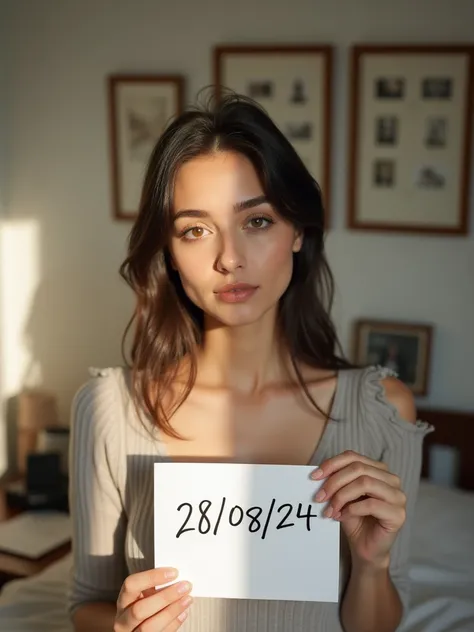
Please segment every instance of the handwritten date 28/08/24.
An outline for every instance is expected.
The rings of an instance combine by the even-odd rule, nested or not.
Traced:
[[[265,539],[272,517],[274,517],[274,527],[278,530],[295,526],[295,522],[291,521],[294,508],[292,504],[286,502],[275,509],[276,499],[272,499],[266,514],[262,507],[258,506],[251,507],[245,511],[241,506],[235,505],[226,509],[227,498],[223,497],[217,514],[211,510],[212,504],[211,500],[202,500],[198,506],[197,526],[187,526],[192,521],[194,508],[191,503],[186,502],[182,503],[177,507],[177,512],[187,508],[187,516],[176,534],[176,539],[188,532],[197,530],[201,535],[210,533],[217,535],[222,522],[226,520],[231,527],[237,527],[243,524],[245,517],[249,518],[248,527],[249,532],[254,533],[261,532],[261,538]],[[303,504],[299,503],[294,516],[297,519],[305,519],[307,532],[311,530],[311,518],[316,518],[318,514],[311,512],[312,506],[308,503],[306,513],[303,513]],[[214,523],[211,521],[215,518]]]

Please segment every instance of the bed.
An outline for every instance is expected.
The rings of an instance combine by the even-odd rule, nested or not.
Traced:
[[[410,610],[400,632],[474,632],[474,460],[471,453],[474,442],[474,414],[420,410],[419,416],[436,426],[436,431],[425,438],[423,472],[412,535],[412,547],[410,573],[412,584],[412,593]],[[65,593],[72,557],[69,555],[34,577],[12,581],[5,586],[0,595],[0,631],[5,632],[72,632],[65,606]],[[457,447],[460,457],[459,488],[445,487],[427,480],[430,446],[435,443]]]

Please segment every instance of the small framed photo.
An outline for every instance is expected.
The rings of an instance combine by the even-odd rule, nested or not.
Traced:
[[[472,126],[474,107],[474,47],[466,45],[425,45],[413,46],[391,45],[355,45],[352,50],[350,117],[349,183],[347,225],[354,230],[464,235],[468,233],[469,196]]]
[[[426,122],[425,145],[431,148],[441,148],[446,146],[447,138],[447,118],[445,117],[433,116],[435,117],[427,117]]]
[[[363,365],[379,365],[394,370],[401,381],[405,383],[416,396],[424,396],[428,394],[431,351],[433,329],[432,325],[424,324],[397,323],[374,320],[359,320],[354,324],[353,357],[355,363]]]
[[[377,78],[374,83],[376,98],[387,99],[402,99],[405,94],[405,80],[401,77],[388,76],[386,77]]]
[[[396,146],[398,139],[398,117],[394,116],[388,116],[378,116],[375,120],[375,131],[376,143],[380,146]]]
[[[433,78],[422,79],[422,98],[427,99],[445,100],[452,98],[453,88],[453,80],[449,77],[437,77]]]
[[[124,75],[110,75],[108,79],[108,93],[113,210],[115,218],[122,220],[133,220],[137,215],[145,172],[154,146],[169,121],[183,110],[183,95],[184,79],[179,76],[160,75],[156,76]]]
[[[229,46],[221,45],[214,48],[214,79],[218,94],[225,88],[252,98],[261,105],[292,144],[308,170],[320,185],[324,200],[327,226],[329,225],[330,203],[330,182],[332,47],[308,45],[233,45]]]
[[[395,178],[395,162],[392,160],[376,160],[374,163],[374,186],[379,187],[393,187],[396,181]]]

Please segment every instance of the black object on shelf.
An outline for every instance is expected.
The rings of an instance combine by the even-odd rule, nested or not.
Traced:
[[[9,507],[25,510],[37,510],[51,509],[63,511],[69,511],[68,498],[68,477],[61,472],[61,457],[59,453],[52,452],[48,453],[33,453],[28,455],[26,479],[14,482],[6,486],[6,497]]]

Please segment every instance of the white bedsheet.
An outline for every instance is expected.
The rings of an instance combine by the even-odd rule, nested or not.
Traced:
[[[0,594],[0,632],[74,632],[66,608],[66,588],[72,561],[71,553],[38,575],[27,579],[19,579],[7,583]]]
[[[411,564],[412,594],[410,610],[401,632],[474,632],[474,494],[441,488],[426,482],[421,483],[417,511],[412,538],[412,560]],[[65,592],[72,558],[68,556],[36,577],[11,582],[5,586],[0,596],[0,632],[73,632],[65,607]]]
[[[411,606],[405,623],[402,627],[403,632],[474,632],[474,494],[441,487],[422,481],[420,488],[416,517],[411,544],[411,563],[410,574],[412,582]]]

